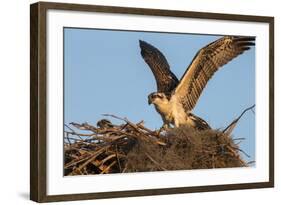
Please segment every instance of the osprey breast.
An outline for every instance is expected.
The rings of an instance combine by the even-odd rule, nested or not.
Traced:
[[[177,127],[182,124],[186,124],[187,116],[187,114],[183,106],[175,96],[172,96],[172,97],[170,101],[172,112],[173,120],[176,127]]]

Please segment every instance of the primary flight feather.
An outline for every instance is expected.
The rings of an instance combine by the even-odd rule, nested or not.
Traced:
[[[151,93],[148,97],[149,104],[153,104],[163,120],[165,128],[171,124],[177,127],[184,125],[198,129],[209,129],[210,127],[204,120],[191,113],[191,111],[195,106],[201,94],[207,83],[218,69],[245,51],[250,49],[250,47],[255,45],[255,37],[225,36],[211,43],[199,50],[186,70],[180,81],[177,78],[172,72],[168,63],[165,57],[158,49],[146,42],[140,40],[141,55],[150,68],[156,80],[157,88],[157,92]]]

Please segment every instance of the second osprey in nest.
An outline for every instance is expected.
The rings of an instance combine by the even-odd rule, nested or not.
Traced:
[[[154,104],[157,111],[161,116],[164,123],[163,127],[167,127],[171,124],[177,127],[184,125],[201,130],[210,129],[210,126],[202,119],[190,112],[195,106],[204,88],[209,80],[218,69],[245,51],[250,49],[250,47],[255,45],[255,37],[225,36],[211,43],[199,50],[188,67],[180,81],[171,71],[169,65],[164,55],[155,47],[144,41],[139,41],[141,50],[141,54],[145,61],[149,66],[153,73],[157,84],[157,92],[153,92],[148,97],[148,104]]]

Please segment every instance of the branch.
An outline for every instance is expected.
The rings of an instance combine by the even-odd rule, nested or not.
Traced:
[[[252,106],[245,109],[240,115],[240,116],[230,123],[222,132],[222,133],[226,133],[228,135],[231,133],[236,126],[238,122],[247,111],[252,110],[255,106],[255,104],[253,105]]]
[[[160,164],[155,160],[147,153],[144,154],[149,158],[147,159],[149,159],[156,165],[157,165],[158,168],[164,171],[167,171],[167,169],[163,168],[165,167],[160,166]]]

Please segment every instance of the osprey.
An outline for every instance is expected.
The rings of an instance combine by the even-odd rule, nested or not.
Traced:
[[[210,129],[210,126],[204,120],[193,114],[191,112],[194,107],[207,83],[216,71],[221,67],[245,51],[250,49],[250,47],[255,45],[255,37],[229,36],[225,36],[211,43],[199,50],[188,67],[180,80],[173,74],[165,57],[158,49],[146,42],[141,40],[139,42],[141,50],[141,55],[150,68],[156,80],[157,88],[157,92],[153,92],[148,97],[148,104],[154,104],[157,111],[161,116],[164,123],[163,127],[166,128],[173,124],[176,127],[183,125],[201,130]]]

